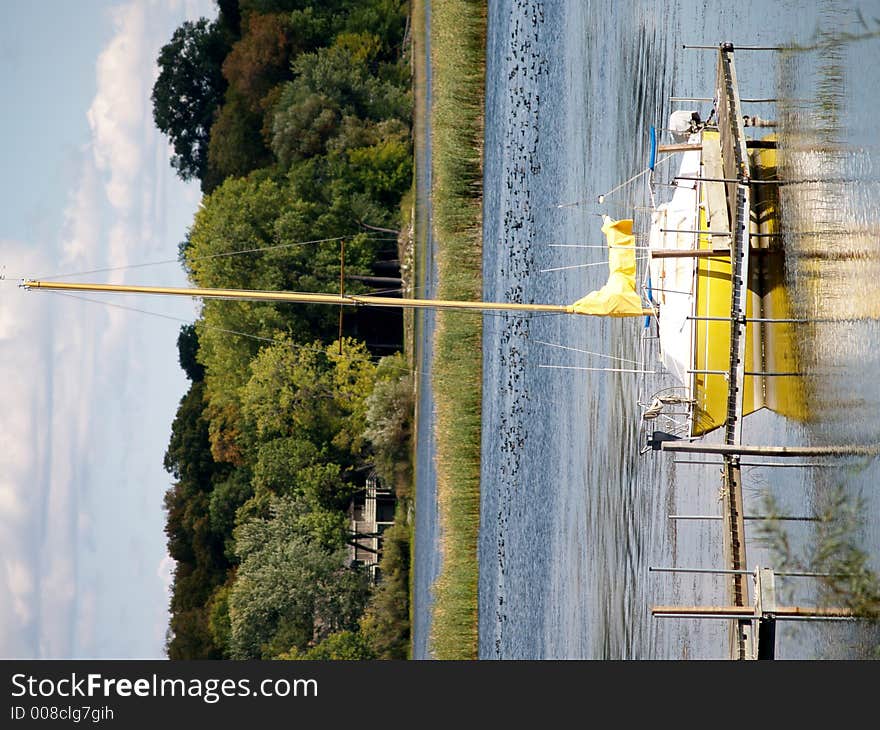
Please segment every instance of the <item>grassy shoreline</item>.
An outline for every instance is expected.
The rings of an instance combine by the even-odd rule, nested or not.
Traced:
[[[436,405],[437,481],[442,557],[442,569],[434,588],[434,606],[430,644],[437,659],[476,659],[478,642],[477,589],[478,584],[477,541],[479,529],[482,353],[482,330],[480,318],[468,313],[438,312],[434,343],[433,384]],[[482,192],[486,19],[486,3],[472,0],[445,0],[431,5],[431,59],[433,79],[431,116],[433,156],[433,210],[440,299],[480,299],[482,291]]]

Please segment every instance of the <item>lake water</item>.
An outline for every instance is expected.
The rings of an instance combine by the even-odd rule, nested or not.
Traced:
[[[707,113],[711,104],[675,104],[669,97],[711,96],[716,53],[683,49],[681,44],[786,46],[786,52],[741,50],[735,57],[742,96],[782,99],[778,104],[754,104],[743,111],[778,120],[781,175],[792,183],[782,188],[787,281],[797,317],[818,321],[798,330],[811,418],[798,423],[764,410],[745,419],[743,441],[782,445],[880,442],[880,167],[878,161],[880,2],[548,2],[504,0],[489,5],[484,212],[484,298],[565,304],[602,285],[607,272],[602,250],[557,247],[552,244],[602,244],[599,214],[630,218],[633,206],[646,204],[644,184],[629,185],[597,204],[597,197],[647,166],[649,125],[663,127],[672,108],[695,107]],[[669,514],[718,515],[718,465],[675,464],[671,455],[639,454],[637,397],[670,381],[661,376],[556,369],[541,366],[630,367],[639,357],[642,320],[498,315],[484,317],[484,384],[479,608],[480,658],[728,658],[728,622],[651,618],[652,604],[726,604],[722,580],[709,574],[651,572],[650,567],[722,568],[720,526],[710,521],[673,521]],[[880,568],[880,459],[849,459],[811,468],[744,469],[746,514],[760,514],[766,494],[772,494],[784,515],[811,515],[839,491],[866,519],[853,538]],[[776,629],[779,658],[856,657],[880,640],[850,622],[789,622]],[[815,604],[821,597],[816,579],[784,579],[782,593],[794,603]],[[816,523],[791,522],[783,527],[795,555],[811,550]],[[752,525],[747,522],[748,563],[780,568]],[[433,547],[418,534],[416,574]],[[416,616],[428,616],[429,604],[416,598]]]

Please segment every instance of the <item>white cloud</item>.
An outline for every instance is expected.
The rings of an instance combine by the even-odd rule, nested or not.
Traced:
[[[33,293],[4,291],[0,332],[0,380],[3,384],[5,406],[0,413],[0,475],[0,628],[0,657],[25,657],[34,655],[36,625],[39,603],[36,591],[38,566],[35,536],[40,533],[40,516],[49,438],[43,420],[51,415],[51,403],[45,387],[50,368],[47,364],[49,349],[42,334],[51,330],[46,301]],[[0,241],[0,259],[14,262],[24,271],[45,269],[48,259],[19,241]]]
[[[64,213],[61,249],[61,263],[65,270],[82,270],[93,266],[99,252],[101,237],[101,221],[102,205],[100,200],[98,174],[93,161],[86,157],[83,163],[78,182]]]
[[[160,498],[168,482],[161,467],[162,455],[181,381],[174,350],[176,325],[161,323],[169,332],[162,348],[156,343],[157,324],[144,328],[142,316],[46,293],[10,293],[0,304],[0,379],[7,394],[0,424],[0,657],[131,656],[160,656],[167,612],[167,573],[156,575],[152,566],[165,559]],[[212,16],[217,10],[209,0],[197,4],[157,1],[120,3],[111,12],[112,34],[95,65],[97,88],[87,114],[92,137],[85,147],[79,178],[68,195],[58,245],[36,252],[32,245],[0,240],[0,261],[15,261],[17,269],[40,274],[124,266],[157,257],[173,258],[184,230],[175,220],[171,241],[167,241],[168,211],[189,199],[191,212],[198,200],[197,186],[180,184],[169,165],[166,140],[153,128],[149,98],[158,50],[185,17]],[[114,549],[128,543],[141,555],[146,567],[130,574],[127,551]]]
[[[88,112],[88,119],[93,137],[93,153],[98,169],[110,173],[105,189],[110,203],[120,212],[128,212],[132,207],[134,182],[138,175],[142,159],[142,150],[139,143],[150,92],[150,56],[146,38],[147,28],[147,7],[142,3],[132,3],[111,10],[116,34],[97,60],[97,92]]]
[[[12,309],[8,307],[0,308],[0,341],[8,339],[14,339],[16,333],[21,330],[23,324],[17,320]]]
[[[156,574],[164,586],[168,598],[170,601],[176,562],[170,555],[166,554],[160,562],[156,570]]]
[[[97,618],[97,596],[95,590],[88,588],[80,590],[78,595],[77,618],[75,629],[76,653],[81,656],[96,656],[96,643],[99,626]]]
[[[6,585],[10,595],[13,609],[18,620],[25,625],[32,619],[32,595],[34,587],[33,571],[20,559],[11,559],[6,562]]]
[[[17,492],[16,485],[6,482],[0,482],[0,514],[4,514],[4,521],[8,520],[14,522],[18,522],[25,516],[25,506],[22,499]],[[0,440],[7,434],[0,432]]]

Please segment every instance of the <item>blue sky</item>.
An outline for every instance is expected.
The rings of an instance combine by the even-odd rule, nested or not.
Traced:
[[[150,99],[158,51],[184,19],[217,16],[211,0],[91,0],[40,2],[6,0],[0,30],[0,90],[5,106],[0,121],[2,171],[0,180],[0,263],[6,278],[0,287],[0,554],[0,657],[163,657],[171,563],[166,554],[162,500],[171,479],[161,466],[177,404],[188,385],[177,363],[176,340],[181,320],[192,321],[196,310],[192,301],[120,297],[95,303],[58,294],[20,291],[16,280],[110,268],[117,270],[71,278],[75,280],[182,285],[185,277],[176,263],[132,269],[130,265],[174,259],[201,197],[196,183],[183,184],[170,169],[168,140],[153,127]]]

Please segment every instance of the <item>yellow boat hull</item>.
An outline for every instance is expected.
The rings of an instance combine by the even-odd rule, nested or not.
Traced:
[[[692,396],[694,401],[691,432],[695,436],[703,435],[723,425],[726,419],[730,349],[731,267],[729,255],[697,259]],[[802,380],[798,375],[797,340],[791,323],[751,323],[746,326],[745,369],[746,373],[761,373],[744,376],[743,416],[765,407],[791,418],[805,419],[806,411]],[[774,186],[754,186],[750,232],[752,236],[746,318],[777,319],[791,318],[790,306],[784,283],[784,262],[778,240],[771,235],[779,233],[778,195]],[[772,179],[776,172],[776,149],[764,148],[749,151],[751,173],[754,179]],[[709,202],[713,183],[703,183],[698,224],[701,230],[717,230],[720,222],[710,220],[707,213],[713,209]],[[703,134],[704,150],[718,143],[718,131],[705,130]],[[713,250],[712,235],[700,235],[699,249]],[[719,170],[704,168],[704,177],[723,177]],[[700,317],[719,317],[725,320],[701,320]]]

